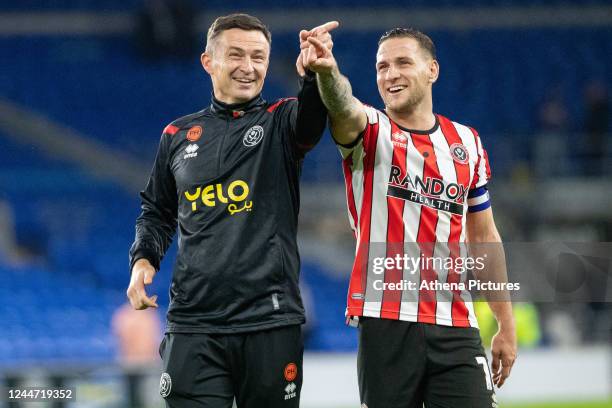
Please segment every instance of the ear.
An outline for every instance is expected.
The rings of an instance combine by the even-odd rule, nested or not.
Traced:
[[[212,75],[212,57],[208,51],[204,51],[206,52],[202,53],[200,58],[201,64],[205,71],[210,75]]]
[[[432,59],[430,63],[430,73],[429,80],[432,84],[436,82],[439,76],[439,72],[440,68],[438,63],[436,59]]]

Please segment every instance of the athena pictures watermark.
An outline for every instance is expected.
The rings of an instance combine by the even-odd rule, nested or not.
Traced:
[[[416,291],[487,291],[520,290],[520,283],[507,282],[502,279],[495,281],[483,281],[471,278],[461,279],[461,275],[471,272],[477,276],[484,273],[487,266],[487,253],[476,257],[467,255],[463,256],[459,253],[451,256],[452,251],[448,250],[450,256],[426,256],[421,252],[416,257],[405,253],[387,257],[375,257],[372,261],[372,273],[381,277],[372,281],[372,286],[375,291]],[[423,271],[435,271],[435,278],[414,280],[405,279],[385,281],[386,271],[401,270],[402,274],[414,275]],[[460,279],[449,279],[449,274],[455,274]],[[439,275],[446,276],[446,280],[437,279]]]
[[[612,243],[497,243],[477,244],[439,243],[375,243],[357,248],[357,255],[353,267],[360,278],[359,291],[352,290],[350,296],[354,299],[377,302],[389,299],[400,301],[417,301],[429,300],[454,302],[459,298],[464,300],[558,302],[612,302]]]

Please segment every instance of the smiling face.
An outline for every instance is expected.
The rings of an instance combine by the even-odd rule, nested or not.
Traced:
[[[438,63],[427,51],[423,49],[415,39],[410,37],[394,37],[385,40],[380,44],[377,55],[376,65],[378,89],[388,111],[400,113],[412,112],[423,103],[431,104],[433,83],[437,80],[439,71]]]
[[[270,45],[262,31],[233,28],[221,32],[207,48],[206,52],[202,54],[201,61],[204,68],[211,77],[215,97],[222,102],[230,104],[247,102],[259,94],[262,90],[269,63]]]

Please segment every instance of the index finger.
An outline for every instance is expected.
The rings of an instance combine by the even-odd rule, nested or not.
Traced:
[[[138,296],[139,300],[144,306],[149,307],[157,307],[156,301],[157,297],[156,295],[149,297],[148,296],[144,287],[142,288],[137,288],[136,292]]]
[[[339,26],[339,22],[334,20],[326,23],[316,28],[320,28],[323,32],[324,31],[328,32],[333,30]]]
[[[339,26],[339,22],[335,21],[332,21],[325,23],[314,28],[310,30],[310,35],[318,35],[318,34],[327,32],[331,31]]]
[[[157,308],[158,306],[158,304],[156,303],[157,297],[157,295],[154,295],[150,297],[151,298],[145,296],[144,300],[143,298],[143,303],[148,306],[151,307]]]
[[[491,366],[493,373],[497,373],[499,372],[500,364],[500,356],[496,354],[499,354],[494,352],[492,354],[492,359]]]
[[[158,306],[156,302],[157,296],[153,296],[150,298],[146,297],[141,298],[142,306],[141,310],[150,307],[154,308],[158,308]]]
[[[510,374],[513,364],[514,363],[510,360],[502,360],[502,376],[505,378],[507,378]]]

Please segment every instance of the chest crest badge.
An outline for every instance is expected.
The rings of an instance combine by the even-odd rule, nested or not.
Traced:
[[[465,146],[459,143],[455,143],[450,146],[450,152],[453,159],[455,161],[461,164],[465,164],[467,163],[469,159],[469,155],[467,150]]]
[[[245,133],[243,139],[243,144],[247,147],[252,147],[258,144],[262,140],[264,135],[264,131],[262,127],[257,125],[248,129]]]

